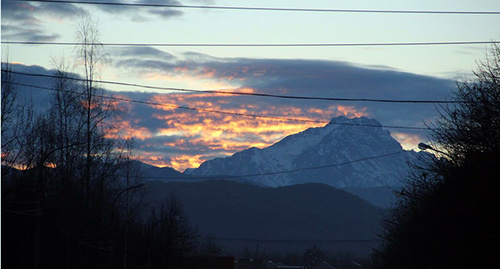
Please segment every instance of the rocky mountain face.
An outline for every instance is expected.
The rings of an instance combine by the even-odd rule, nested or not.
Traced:
[[[381,124],[376,120],[364,117],[349,119],[345,117],[337,117],[324,127],[310,128],[302,132],[286,137],[272,146],[263,149],[251,148],[237,153],[229,157],[210,160],[205,162],[196,169],[189,169],[184,173],[193,176],[212,176],[221,175],[242,176],[256,184],[272,187],[287,186],[302,183],[323,183],[339,188],[394,186],[400,186],[408,173],[408,161],[414,160],[419,153],[411,151],[404,151],[399,143],[390,135],[389,131],[382,129]],[[281,171],[288,171],[283,173],[275,173]]]

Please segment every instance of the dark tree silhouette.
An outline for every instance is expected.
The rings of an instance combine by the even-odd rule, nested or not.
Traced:
[[[149,268],[182,268],[183,258],[186,258],[196,247],[197,232],[189,225],[186,217],[183,212],[180,200],[174,196],[167,198],[158,206],[152,206],[148,214],[144,214],[143,220],[134,225],[130,225],[128,264],[132,267]]]
[[[445,149],[452,161],[460,162],[465,158],[467,154],[475,153],[500,152],[500,146],[500,48],[498,45],[493,47],[484,61],[479,62],[479,66],[478,70],[474,72],[474,80],[469,80],[465,79],[457,83],[457,89],[454,95],[454,100],[460,102],[459,104],[446,106],[442,109],[440,117],[435,121],[434,131],[432,136],[436,144]]]
[[[9,172],[11,167],[16,165],[20,156],[19,148],[23,140],[19,138],[22,128],[24,122],[24,118],[28,113],[27,107],[21,106],[18,99],[16,83],[15,79],[11,72],[11,64],[7,61],[1,64],[2,71],[1,72],[1,152],[2,164],[7,165],[2,168],[2,176],[6,176]]]
[[[434,141],[433,148],[437,149],[441,158],[425,160],[427,164],[416,170],[410,184],[399,193],[403,197],[398,206],[385,220],[384,246],[374,257],[374,265],[381,268],[500,268],[500,260],[496,257],[500,250],[500,200],[497,196],[500,192],[500,175],[497,170],[500,160],[500,47],[494,47],[486,60],[480,63],[473,80],[464,80],[458,83],[453,98],[460,103],[443,107],[441,111],[441,117],[435,121],[432,137]]]
[[[155,209],[151,215],[141,214],[146,206],[140,200],[146,189],[140,178],[139,165],[131,160],[133,152],[132,141],[121,141],[114,132],[120,107],[103,97],[103,90],[97,87],[95,81],[99,75],[99,67],[103,57],[99,50],[97,28],[89,17],[84,16],[77,27],[79,37],[83,45],[79,48],[79,62],[84,78],[84,83],[72,80],[66,63],[56,63],[57,72],[52,85],[54,92],[47,112],[34,111],[31,106],[17,106],[15,80],[8,63],[2,63],[2,165],[2,191],[2,267],[10,268],[157,268],[178,263],[180,257],[187,255],[194,246],[196,233],[187,225],[187,220],[182,214],[180,201],[174,199]]]

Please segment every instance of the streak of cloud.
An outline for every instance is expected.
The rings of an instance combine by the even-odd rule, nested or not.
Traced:
[[[431,105],[387,104],[355,102],[350,103],[296,100],[286,100],[212,93],[207,92],[193,93],[137,92],[112,92],[123,98],[173,105],[169,106],[149,105],[121,102],[126,109],[121,122],[116,123],[120,128],[118,135],[122,138],[136,138],[137,159],[153,165],[172,167],[179,170],[196,167],[204,161],[218,157],[225,157],[251,147],[267,147],[290,135],[312,127],[320,127],[325,124],[285,121],[185,110],[174,107],[181,106],[241,113],[315,120],[328,120],[337,116],[355,117],[364,116],[374,118],[386,125],[422,126],[423,122],[436,116],[435,108]],[[167,85],[175,78],[181,77],[187,80],[199,80],[208,85],[229,85],[235,91],[323,96],[407,99],[444,99],[453,85],[452,81],[402,72],[385,68],[371,68],[356,66],[348,63],[330,61],[229,58],[220,59],[201,54],[185,54],[178,57],[158,49],[146,48],[130,48],[115,52],[112,56],[117,70],[129,70],[128,74],[138,74],[137,79],[156,79]],[[424,132],[399,130],[391,135],[409,149],[426,136]],[[31,70],[35,73],[49,72],[40,68],[15,65],[25,71]]]
[[[139,57],[120,55],[128,61],[117,61],[116,67],[120,69],[135,70],[142,78],[167,81],[173,81],[177,78],[202,81],[208,83],[226,85],[230,90],[304,96],[356,98],[411,99],[429,100],[445,99],[453,85],[453,81],[403,72],[383,66],[371,67],[357,66],[347,62],[315,60],[252,59],[244,58],[218,58],[198,53],[185,53],[175,58],[165,52],[154,51],[155,58],[144,55]],[[162,144],[167,149],[183,149],[186,154],[197,157],[188,162],[189,157],[184,157],[183,162],[169,163],[177,169],[183,169],[202,160],[218,156],[223,157],[250,147],[266,147],[289,135],[311,127],[318,127],[322,124],[309,124],[258,119],[259,120],[209,113],[195,113],[168,107],[153,106],[156,123],[166,126],[157,132],[157,138],[177,137],[173,140]],[[437,116],[434,105],[412,104],[348,103],[273,99],[243,96],[219,95],[211,93],[184,93],[180,94],[152,94],[151,101],[185,106],[243,113],[317,120],[326,120],[338,116],[356,117],[365,116],[377,119],[386,125],[423,126],[423,122]],[[406,148],[412,148],[427,135],[423,131],[397,131],[392,135]],[[158,58],[163,53],[167,56],[165,61]]]
[[[12,40],[33,41],[44,41],[48,42],[57,40],[61,35],[53,32],[46,28],[44,23],[48,18],[62,20],[74,20],[83,14],[92,12],[92,8],[117,16],[135,21],[146,21],[157,18],[164,19],[168,19],[181,16],[183,13],[180,9],[162,8],[143,8],[109,5],[98,5],[88,6],[69,3],[62,4],[50,2],[15,2],[7,1],[2,3],[1,8],[2,19],[2,39]],[[135,3],[152,3],[163,4],[182,5],[181,2],[174,0],[140,0]],[[127,1],[117,0],[109,0],[106,2],[115,3],[124,3]]]
[[[49,17],[57,19],[66,19],[74,17],[85,12],[83,9],[72,4],[42,3],[13,2],[8,1],[2,2],[1,9],[2,17],[1,21],[2,27],[2,39],[13,40],[38,41],[53,41],[60,37],[60,34],[56,33],[50,33],[44,28],[43,17]]]
[[[148,60],[148,58],[128,56],[127,63],[119,60],[115,63],[117,68],[133,70],[144,78],[169,81],[178,78],[208,82],[216,82],[238,90],[249,89],[259,93],[282,94],[301,96],[308,96],[350,98],[408,99],[431,100],[445,100],[455,83],[451,80],[443,79],[403,72],[385,67],[365,67],[338,61],[310,60],[258,59],[238,58],[217,58],[197,53],[186,53],[176,59],[160,60]],[[387,124],[412,125],[421,124],[422,119],[434,117],[435,110],[432,104],[414,105],[400,104],[348,103],[357,107],[364,106],[367,113]],[[270,104],[288,104],[292,103],[301,106],[305,102],[277,99],[267,100],[252,98],[256,102]],[[315,106],[328,107],[328,102],[316,102]]]

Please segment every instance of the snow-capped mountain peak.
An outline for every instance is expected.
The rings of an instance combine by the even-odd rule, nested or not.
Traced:
[[[382,129],[381,124],[377,120],[364,117],[350,119],[345,117],[335,117],[325,127],[311,128],[299,133],[288,136],[271,146],[263,149],[252,148],[236,153],[229,157],[216,159],[207,161],[198,168],[187,171],[191,175],[209,176],[220,175],[247,175],[271,173],[279,171],[300,170],[305,168],[327,166],[320,169],[309,169],[302,171],[249,177],[249,179],[259,184],[275,187],[301,183],[316,182],[325,183],[337,187],[353,187],[392,186],[400,184],[400,180],[408,173],[407,159],[412,154],[403,151],[402,147],[395,139],[391,137],[389,131]],[[403,153],[368,160],[361,162],[349,162],[366,158],[384,155],[398,152]],[[346,163],[342,165],[333,164]]]

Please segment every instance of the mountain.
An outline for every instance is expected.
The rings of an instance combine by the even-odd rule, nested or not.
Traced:
[[[381,209],[373,206],[359,198],[344,191],[322,184],[300,184],[292,186],[273,188],[222,180],[209,180],[195,183],[175,182],[166,183],[155,181],[150,182],[148,194],[146,198],[155,204],[164,200],[166,196],[174,196],[182,202],[183,209],[190,223],[204,236],[212,236],[226,247],[236,251],[242,251],[246,246],[253,250],[257,247],[268,252],[293,250],[300,251],[315,244],[333,251],[351,251],[361,254],[369,254],[371,246],[375,246],[378,241],[376,236],[381,230]],[[273,243],[272,240],[284,240],[315,241],[305,244],[295,243],[291,244]],[[318,242],[330,240],[370,240],[365,242],[327,243]],[[256,239],[265,239],[265,241],[253,241]]]
[[[140,171],[140,175],[146,179],[157,180],[161,180],[166,181],[166,179],[175,179],[180,180],[190,177],[185,175],[178,171],[170,167],[158,167],[154,166],[138,161],[131,161],[134,166],[137,166],[139,171]]]
[[[137,175],[142,179],[148,181],[174,182],[195,182],[208,180],[213,178],[209,177],[189,176],[191,175],[181,173],[173,168],[169,167],[159,167],[147,164],[139,161],[133,160],[131,162],[133,167],[135,167],[139,174]]]
[[[271,146],[263,149],[251,148],[237,153],[229,157],[210,160],[203,163],[199,168],[188,170],[184,173],[194,176],[210,176],[221,175],[244,176],[257,184],[273,187],[286,186],[302,183],[322,183],[340,188],[366,188],[386,186],[400,186],[408,173],[408,161],[414,160],[419,153],[411,151],[404,151],[399,143],[393,138],[387,130],[383,130],[380,123],[376,120],[363,117],[350,119],[345,117],[333,118],[325,127],[310,128],[302,132],[288,136]],[[278,171],[290,171],[299,170],[295,172],[274,173]],[[312,167],[324,167],[320,169],[307,169]]]

